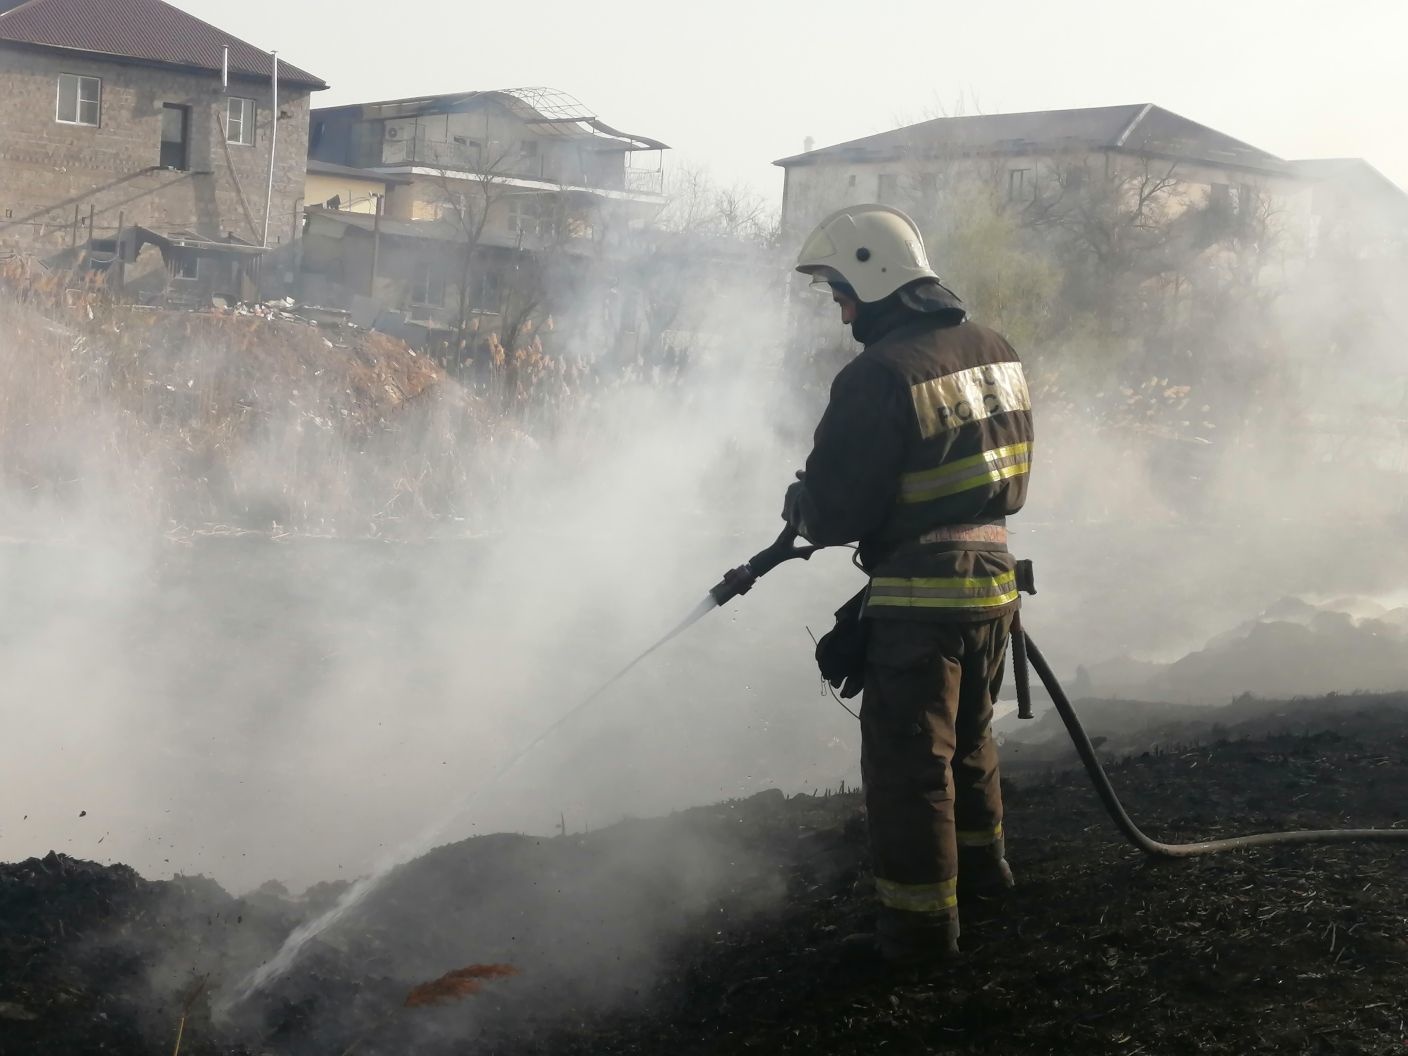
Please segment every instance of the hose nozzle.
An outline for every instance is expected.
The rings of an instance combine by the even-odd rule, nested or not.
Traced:
[[[709,590],[716,604],[722,606],[734,598],[748,592],[756,582],[758,577],[746,563],[725,573],[721,581]]]
[[[756,554],[746,563],[725,573],[723,579],[708,591],[719,607],[749,591],[758,579],[783,562],[795,559],[806,560],[821,547],[812,545],[796,546],[797,534],[789,525],[770,546]]]

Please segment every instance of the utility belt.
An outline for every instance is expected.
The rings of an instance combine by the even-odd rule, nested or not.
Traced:
[[[1004,518],[995,522],[971,523],[938,526],[920,535],[917,541],[924,545],[953,543],[962,544],[980,544],[985,549],[998,546],[1005,548],[1008,542],[1008,534]]]
[[[1031,560],[1017,560],[1010,571],[994,576],[970,577],[894,578],[878,577],[837,611],[835,627],[818,641],[815,657],[824,679],[841,690],[843,698],[856,695],[863,687],[868,624],[866,611],[885,608],[924,609],[947,618],[994,609],[1005,611],[1017,603],[1021,593],[1035,594],[1033,567]],[[1006,528],[1000,524],[946,526],[935,530],[954,537],[937,541],[987,549],[1005,549]],[[1025,694],[1026,684],[1025,647],[1018,608],[1013,612],[1012,631],[1018,681]],[[1029,700],[1023,695],[1023,718],[1030,714]]]

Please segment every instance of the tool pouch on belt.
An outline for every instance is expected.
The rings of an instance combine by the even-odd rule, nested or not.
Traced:
[[[866,650],[866,625],[862,617],[866,590],[863,590],[835,612],[835,626],[818,641],[815,656],[822,676],[832,687],[840,689],[841,698],[851,698],[858,694],[863,687]]]

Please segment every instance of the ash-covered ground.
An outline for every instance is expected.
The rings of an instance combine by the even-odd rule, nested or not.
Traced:
[[[1008,825],[1020,888],[1004,902],[964,907],[964,956],[936,970],[885,976],[847,967],[838,954],[841,937],[866,925],[869,891],[861,802],[855,793],[785,796],[782,792],[551,839],[499,834],[444,846],[399,869],[357,916],[324,935],[281,981],[222,1017],[218,1006],[247,970],[271,954],[290,929],[336,897],[337,885],[318,885],[296,899],[275,885],[237,899],[206,879],[149,882],[128,869],[53,856],[0,866],[0,1053],[170,1052],[201,1054],[830,1052],[1400,1053],[1408,1041],[1408,845],[1344,845],[1260,850],[1171,863],[1150,862],[1122,843],[1059,744],[1009,752]],[[1153,836],[1175,840],[1295,827],[1408,826],[1408,695],[1366,695],[1249,705],[1197,726],[1166,724],[1140,751],[1112,704],[1090,709],[1092,731],[1112,755],[1112,776],[1131,811]],[[469,964],[510,964],[519,972],[438,1007],[405,1007],[411,988]]]

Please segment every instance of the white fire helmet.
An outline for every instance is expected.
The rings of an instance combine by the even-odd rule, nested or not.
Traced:
[[[900,210],[880,204],[861,204],[840,209],[823,220],[804,242],[795,270],[814,276],[813,283],[825,283],[837,278],[853,289],[861,302],[878,302],[916,279],[939,279],[929,264],[920,231],[912,219]]]

